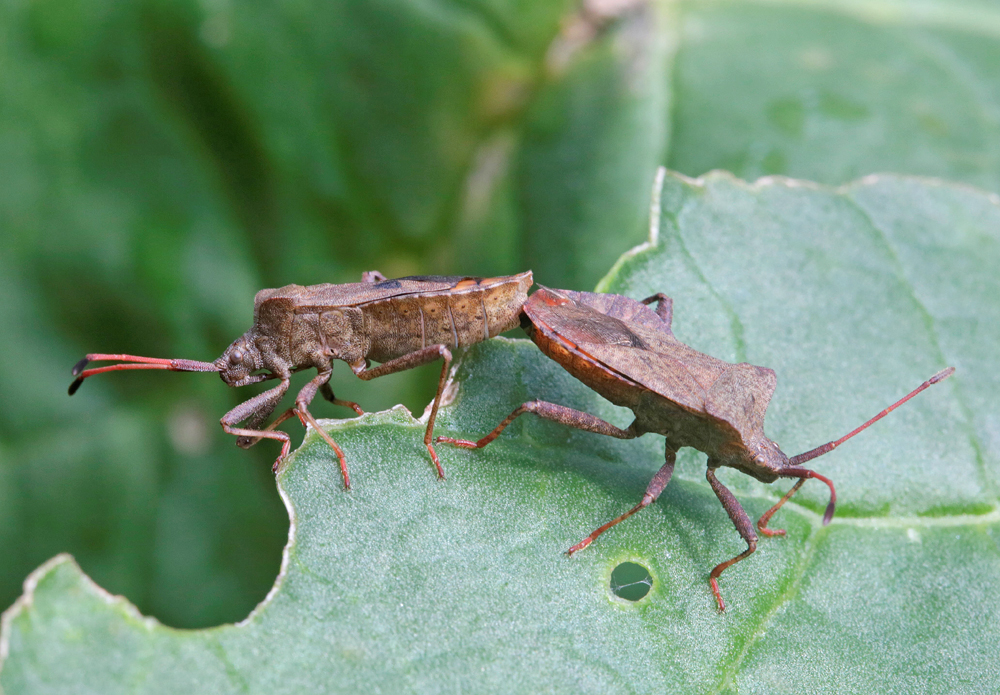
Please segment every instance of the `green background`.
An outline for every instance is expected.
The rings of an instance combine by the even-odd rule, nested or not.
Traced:
[[[240,620],[264,597],[277,572],[289,524],[268,471],[274,448],[240,452],[215,424],[218,417],[249,394],[227,389],[211,375],[128,374],[96,379],[68,399],[69,368],[85,352],[103,350],[208,360],[248,327],[254,291],[281,284],[356,281],[361,271],[505,274],[531,267],[544,285],[590,289],[620,253],[644,239],[649,190],[658,163],[692,177],[719,166],[747,179],[776,173],[836,185],[879,170],[929,176],[1000,191],[1000,6],[990,2],[697,2],[630,4],[582,13],[574,3],[320,3],[142,2],[121,5],[45,0],[0,7],[0,325],[0,606],[12,603],[26,574],[57,552],[70,551],[94,581],[170,625],[189,628]],[[341,366],[334,371],[336,392],[374,410],[402,402],[419,413],[430,394],[435,368],[361,384]],[[996,417],[986,397],[965,407],[983,426],[981,442],[996,442]],[[809,362],[813,357],[798,335],[779,337],[775,353]],[[744,342],[723,305],[697,317]],[[798,224],[804,237],[830,233],[805,215]],[[877,404],[846,383],[837,399]],[[806,369],[780,377],[784,388],[810,379]],[[980,466],[996,465],[993,448],[980,444]],[[974,378],[985,379],[993,362],[984,357]],[[886,330],[887,361],[900,353]],[[861,296],[855,310],[864,315],[871,297]],[[344,417],[329,405],[317,414]]]

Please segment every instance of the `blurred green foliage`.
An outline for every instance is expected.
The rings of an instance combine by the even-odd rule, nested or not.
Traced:
[[[600,3],[585,11],[567,0],[331,3],[152,0],[113,4],[70,0],[40,0],[0,5],[0,565],[0,607],[13,601],[27,572],[57,552],[70,551],[96,582],[174,626],[199,626],[240,619],[263,597],[275,577],[288,523],[269,472],[274,446],[242,452],[218,429],[216,418],[251,393],[231,391],[210,375],[139,373],[96,379],[68,399],[69,369],[85,352],[103,350],[210,360],[249,326],[254,291],[283,283],[350,282],[372,267],[391,275],[414,273],[506,274],[531,267],[542,284],[589,289],[620,253],[643,239],[649,185],[660,162],[691,176],[722,166],[744,177],[782,173],[834,184],[877,170],[940,176],[1000,191],[1000,10],[989,2],[752,2]],[[433,368],[363,384],[335,368],[334,389],[371,410],[402,402],[417,412],[430,397]]]

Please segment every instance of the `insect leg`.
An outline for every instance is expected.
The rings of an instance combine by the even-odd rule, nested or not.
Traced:
[[[359,415],[364,415],[364,412],[357,403],[336,398],[332,389],[328,383],[323,383],[320,387],[320,394],[327,400],[336,405],[347,407],[352,409]]]
[[[269,432],[275,429],[287,420],[295,416],[295,408],[288,408],[283,414],[278,417],[262,430],[265,432]],[[247,437],[242,437],[239,439],[246,439],[250,440],[250,445],[256,444],[262,437],[249,438]]]
[[[655,312],[669,327],[672,322],[672,298],[662,293],[657,293],[640,301],[647,306],[655,301],[657,305]]]
[[[383,376],[423,365],[439,359],[444,360],[435,396],[432,403],[424,438],[424,443],[436,467],[439,478],[444,478],[444,474],[437,454],[432,444],[433,428],[452,360],[452,354],[446,346],[438,344],[429,346],[384,363],[373,369],[363,369],[355,372],[360,379],[369,380]]]
[[[346,489],[351,489],[345,456],[342,450],[331,437],[318,423],[308,410],[308,406],[314,398],[317,392],[322,386],[326,385],[332,374],[332,367],[328,365],[325,369],[320,369],[317,375],[304,386],[297,395],[295,405],[290,411],[298,416],[304,427],[311,425],[316,432],[324,439],[333,450],[338,458],[344,483]],[[289,411],[288,411],[278,420],[285,419]]]
[[[739,534],[748,544],[747,550],[733,558],[719,564],[710,572],[710,583],[712,592],[715,597],[720,613],[726,608],[718,586],[718,578],[724,570],[755,552],[758,538],[754,530],[751,520],[734,495],[716,478],[713,467],[707,469],[707,478],[713,490],[722,504]]]
[[[273,412],[280,401],[280,398],[276,398],[261,405],[248,419],[246,423],[246,429],[255,430],[260,430],[261,426]],[[259,442],[262,437],[255,437],[239,436],[237,439],[237,446],[244,449],[248,449]],[[272,430],[291,416],[291,412],[288,412],[263,430],[268,431]],[[285,391],[282,391],[282,397]]]
[[[278,397],[261,407],[249,417],[244,428],[251,430],[258,431],[263,423],[271,414],[280,401],[280,397]],[[294,415],[293,409],[290,408],[261,431],[271,431],[288,419]],[[242,436],[237,437],[237,444],[240,448],[247,449],[258,443],[262,437],[258,436],[254,437]],[[256,381],[262,381],[272,377],[265,377],[261,375]],[[276,376],[272,378],[281,378]]]
[[[760,532],[769,537],[786,535],[785,529],[771,529],[766,527],[772,515],[800,489],[807,478],[801,478],[778,502],[761,516],[757,523],[757,527]]]
[[[766,524],[770,517],[779,508],[798,490],[806,479],[813,478],[818,479],[829,487],[831,495],[822,520],[824,526],[830,523],[834,513],[836,500],[836,494],[834,484],[830,479],[807,468],[791,465],[778,470],[778,475],[782,477],[789,477],[800,478],[799,482],[773,507],[764,514],[758,523]]]
[[[270,414],[284,395],[288,388],[290,382],[285,377],[276,387],[258,395],[242,403],[227,413],[221,418],[220,423],[225,432],[238,436],[237,444],[246,437],[252,439],[244,448],[251,446],[262,438],[274,439],[282,442],[281,452],[272,469],[276,470],[279,463],[288,453],[290,445],[290,440],[287,433],[269,429],[265,430],[250,428],[239,428],[234,425],[249,418],[256,423],[262,421],[258,417],[259,413],[265,413],[264,417]]]
[[[624,514],[598,528],[582,541],[572,547],[566,553],[570,555],[588,546],[602,533],[654,502],[665,488],[671,477],[675,464],[676,452],[668,447],[665,454],[666,462],[651,480],[643,497],[639,504]]]
[[[543,401],[536,400],[522,404],[508,415],[494,430],[476,442],[448,437],[438,437],[435,441],[465,448],[483,448],[498,437],[507,426],[522,414],[533,413],[540,417],[578,429],[623,439],[631,439],[639,436],[632,427],[621,429],[595,416],[563,406]]]

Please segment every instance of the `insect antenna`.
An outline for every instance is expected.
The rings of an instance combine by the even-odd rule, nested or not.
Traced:
[[[886,408],[863,424],[839,439],[835,440],[793,457],[789,461],[789,465],[796,466],[829,452],[870,426],[930,386],[939,382],[950,376],[955,371],[955,367],[949,367],[936,374],[898,401]]]
[[[218,372],[219,368],[213,363],[182,359],[173,359],[153,358],[122,354],[89,354],[77,363],[72,370],[72,374],[77,377],[68,389],[69,395],[73,395],[78,389],[85,379],[100,373],[123,370],[142,369],[154,369],[193,372]],[[106,361],[114,359],[123,363],[89,369],[84,369],[90,361]]]
[[[800,465],[829,452],[867,428],[930,386],[947,378],[955,371],[955,367],[948,367],[933,376],[908,394],[879,413],[846,435],[840,438],[790,458],[788,464],[779,474],[783,477],[797,477],[801,479],[781,499],[758,520],[758,529],[767,535],[783,535],[784,531],[767,529],[767,524],[771,517],[802,485],[806,479],[815,478],[827,484],[830,489],[831,497],[822,520],[823,525],[828,525],[834,513],[836,498],[835,488],[831,480],[809,469],[800,467]]]

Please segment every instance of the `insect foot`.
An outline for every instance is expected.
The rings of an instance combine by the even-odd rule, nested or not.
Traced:
[[[305,426],[312,426],[337,454],[345,488],[351,488],[345,453],[315,419],[308,407],[318,392],[328,401],[364,414],[357,402],[338,400],[329,384],[335,359],[345,361],[359,378],[366,381],[440,360],[443,364],[423,441],[439,477],[445,476],[432,442],[434,425],[454,351],[519,326],[520,311],[532,282],[531,272],[495,278],[428,276],[414,276],[388,280],[378,271],[367,271],[360,283],[304,286],[294,285],[259,291],[254,300],[254,325],[213,362],[141,357],[122,354],[89,354],[71,370],[76,379],[68,389],[72,396],[86,378],[105,372],[141,369],[218,372],[225,384],[236,387],[277,379],[278,385],[236,406],[219,420],[223,430],[237,437],[237,445],[246,449],[265,439],[281,442],[281,451],[272,469],[276,471],[290,450],[290,435],[275,428],[293,416]],[[288,390],[292,373],[313,368],[318,372],[296,395],[295,405],[264,426]],[[89,361],[119,361],[116,365],[85,369]]]
[[[830,500],[822,521],[828,525],[834,513],[836,497],[833,481],[801,464],[828,453],[928,387],[953,374],[954,368],[945,369],[844,437],[790,458],[762,431],[766,410],[777,383],[774,371],[744,363],[734,365],[699,352],[679,341],[671,331],[672,300],[662,292],[638,301],[623,296],[539,288],[523,306],[522,326],[536,345],[580,381],[614,404],[632,409],[636,420],[624,430],[589,414],[544,401],[533,401],[518,407],[491,432],[477,441],[441,437],[439,441],[466,448],[481,448],[494,441],[513,420],[526,412],[575,428],[625,440],[653,432],[665,436],[665,463],[651,480],[638,506],[601,526],[566,552],[571,555],[589,546],[600,535],[655,501],[669,482],[678,449],[688,446],[708,454],[707,480],[748,549],[712,568],[708,583],[720,611],[726,609],[718,583],[723,571],[756,552],[758,537],[753,523],[735,496],[718,480],[715,470],[729,466],[768,484],[780,478],[797,478],[796,483],[755,525],[766,536],[785,535],[785,531],[766,527],[772,516],[808,479],[814,478],[830,487]]]

